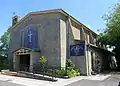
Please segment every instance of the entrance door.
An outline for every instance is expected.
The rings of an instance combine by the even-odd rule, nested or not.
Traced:
[[[20,70],[25,71],[29,71],[30,63],[30,54],[26,54],[28,55],[20,55]]]

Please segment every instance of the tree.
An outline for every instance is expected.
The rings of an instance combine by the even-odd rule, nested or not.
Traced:
[[[120,4],[118,4],[120,3],[116,4],[114,8],[113,8],[111,12],[106,15],[105,16],[104,18],[106,22],[106,28],[105,32],[101,33],[98,39],[98,41],[107,45],[115,46],[115,50],[114,51],[116,54],[116,56],[118,67],[120,67],[120,56],[119,58],[120,54]]]
[[[8,47],[10,35],[10,28],[6,31],[8,32],[6,32],[1,36],[0,41],[0,70],[5,69],[7,69],[9,65],[8,56]]]
[[[6,32],[1,36],[0,41],[0,58],[1,56],[4,57],[8,57],[8,47],[10,35],[10,28],[6,31],[8,32]]]

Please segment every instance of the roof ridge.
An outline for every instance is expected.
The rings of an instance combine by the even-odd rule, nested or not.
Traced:
[[[38,14],[47,13],[54,12],[58,12],[62,13],[67,16],[70,16],[71,20],[72,19],[79,24],[84,25],[82,26],[86,27],[87,30],[91,31],[96,35],[98,34],[96,33],[89,28],[85,25],[72,16],[67,12],[65,10],[61,9],[52,9],[50,10],[46,10],[33,12],[30,12],[25,16],[16,24],[13,26],[11,27],[14,28],[21,23],[23,22],[21,21],[23,21],[28,17],[31,15],[37,14],[40,13]]]

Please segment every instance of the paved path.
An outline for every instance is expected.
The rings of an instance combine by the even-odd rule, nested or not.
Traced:
[[[72,83],[66,86],[118,86],[118,84],[120,80],[120,75],[111,75],[110,77],[106,79],[101,81],[99,80],[80,80],[76,82]]]
[[[23,86],[25,85],[14,84],[16,83],[11,83],[7,81],[0,81],[0,86]]]
[[[89,76],[78,76],[73,78],[67,79],[56,78],[59,80],[56,82],[54,82],[42,80],[31,79],[29,78],[17,77],[4,75],[0,75],[0,86],[64,86],[70,84],[68,85],[72,86],[72,83],[73,85],[75,81],[77,83],[77,81],[79,81],[78,84],[75,85],[77,86],[81,80],[85,79],[90,80],[100,80],[98,81],[102,80],[101,81],[109,77],[111,75],[103,75]]]

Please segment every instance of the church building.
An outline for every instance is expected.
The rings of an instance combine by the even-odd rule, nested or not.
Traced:
[[[29,70],[33,70],[32,66],[39,64],[39,58],[44,55],[47,59],[47,65],[50,66],[54,65],[58,67],[66,67],[66,61],[67,59],[71,59],[77,68],[79,68],[82,74],[89,75],[91,75],[92,71],[94,71],[96,64],[97,60],[99,62],[103,68],[103,69],[107,69],[108,65],[107,57],[111,54],[113,54],[100,46],[97,45],[96,40],[97,34],[91,30],[86,26],[80,22],[63,10],[61,9],[55,9],[53,10],[48,10],[44,11],[32,12],[28,13],[25,17],[14,16],[12,20],[13,22],[11,29],[10,39],[9,48],[9,58],[12,60],[13,64],[13,69],[16,70],[20,70],[21,64],[24,64],[29,65]]]

